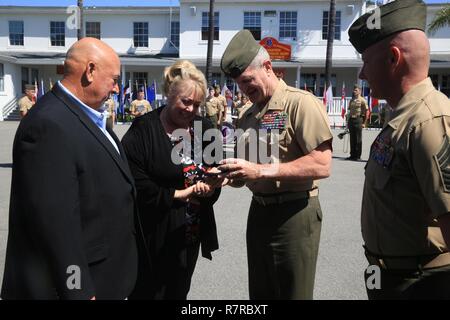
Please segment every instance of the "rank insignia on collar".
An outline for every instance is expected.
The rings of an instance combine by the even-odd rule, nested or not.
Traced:
[[[264,115],[261,120],[260,124],[260,128],[263,129],[270,130],[275,129],[282,130],[286,128],[287,120],[289,115],[285,112],[281,112],[277,111],[275,112],[269,112]]]

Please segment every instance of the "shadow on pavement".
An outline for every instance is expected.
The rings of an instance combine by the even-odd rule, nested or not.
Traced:
[[[361,159],[357,160],[348,160],[347,157],[336,156],[332,156],[333,159],[336,159],[344,161],[360,162],[362,162],[366,163],[368,161],[366,160]]]

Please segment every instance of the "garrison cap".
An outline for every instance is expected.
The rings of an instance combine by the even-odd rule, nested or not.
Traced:
[[[348,32],[350,41],[359,53],[363,53],[368,48],[372,45],[398,32],[415,29],[425,31],[426,23],[426,6],[422,0],[397,0],[386,4],[372,11],[366,13],[357,19],[351,26]],[[377,27],[377,17],[381,18]],[[378,16],[375,10],[380,10]]]
[[[28,90],[35,90],[35,85],[31,84],[25,84],[25,89]]]
[[[250,31],[246,30],[241,30],[234,36],[228,45],[222,57],[221,62],[221,69],[227,76],[231,76],[232,78],[236,78],[245,71],[245,70],[250,64],[256,56],[261,46],[254,38]]]

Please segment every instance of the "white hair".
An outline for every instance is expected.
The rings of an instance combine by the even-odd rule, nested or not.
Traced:
[[[250,68],[260,68],[262,67],[264,62],[271,59],[267,51],[264,47],[261,46],[257,54],[250,64],[249,65]]]

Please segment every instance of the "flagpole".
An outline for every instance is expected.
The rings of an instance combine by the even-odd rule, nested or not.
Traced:
[[[34,97],[36,103],[37,101],[37,97],[39,88],[37,83],[37,79],[35,77],[34,82],[35,86],[35,90]]]
[[[148,102],[147,86],[146,80],[144,80],[144,88],[145,98]]]
[[[42,77],[41,80],[41,95],[43,96],[45,93],[44,86],[44,82]]]
[[[129,103],[131,103],[132,99],[132,83],[130,78],[129,83],[129,91],[130,89]]]

